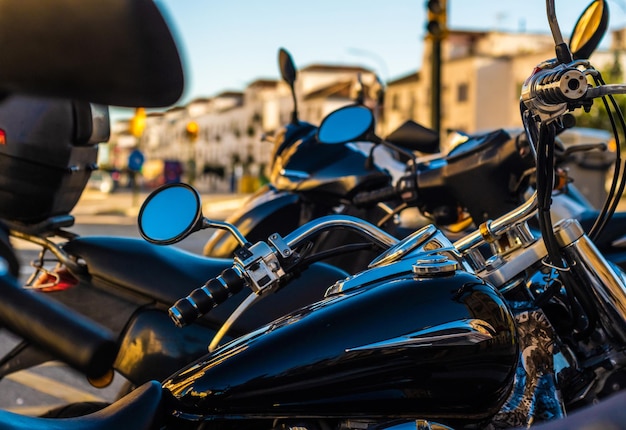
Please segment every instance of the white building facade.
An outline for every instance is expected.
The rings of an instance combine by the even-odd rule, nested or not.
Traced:
[[[282,81],[265,79],[252,82],[241,92],[225,92],[210,98],[196,99],[185,106],[147,115],[144,134],[136,140],[137,147],[143,151],[147,160],[177,160],[184,166],[185,174],[182,178],[208,191],[253,191],[270,162],[272,145],[263,139],[264,134],[272,134],[290,121],[294,107],[289,86]],[[447,130],[459,130],[470,133],[481,130],[520,126],[519,96],[522,84],[538,63],[554,56],[554,47],[550,35],[491,32],[451,31],[443,44],[441,122],[443,139]],[[369,70],[358,67],[316,64],[299,70],[295,87],[300,119],[317,125],[330,112],[353,101],[359,80],[371,94],[376,87],[376,76]],[[378,133],[384,137],[409,118],[428,127],[431,121],[430,68],[424,69],[387,83],[384,108],[378,118]],[[608,67],[616,58],[615,52],[622,52],[626,43],[626,30],[613,32],[613,52],[598,52],[592,59],[598,67]],[[115,134],[111,142],[131,142],[125,132]],[[430,64],[430,47],[426,41],[423,63]],[[189,133],[189,125],[196,128],[196,133]],[[255,181],[242,182],[244,177]]]

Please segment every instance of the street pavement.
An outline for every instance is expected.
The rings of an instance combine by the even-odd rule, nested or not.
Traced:
[[[66,230],[81,235],[116,235],[134,237],[140,237],[137,225],[137,219],[141,205],[150,193],[142,192],[135,194],[126,190],[109,194],[87,189],[71,213],[75,219],[75,224]],[[244,201],[248,198],[249,194],[227,194],[205,193],[201,195],[203,207],[203,213],[205,217],[217,220],[223,220],[243,205]],[[206,242],[211,230],[203,232],[198,232],[178,245],[186,249],[190,248],[193,242]],[[13,245],[22,250],[39,250],[38,246],[23,241],[15,240]],[[188,250],[201,252],[202,247]]]
[[[116,192],[107,194],[92,190],[85,190],[78,203],[72,212],[76,219],[76,225],[83,224],[101,224],[111,223],[136,224],[138,215],[141,205],[150,194],[146,192],[135,193],[128,191]],[[240,207],[249,196],[248,194],[232,194],[202,193],[201,197],[204,216],[215,219],[223,220],[235,210]]]

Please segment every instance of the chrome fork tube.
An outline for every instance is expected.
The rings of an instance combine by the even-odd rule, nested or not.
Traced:
[[[586,289],[597,302],[599,318],[607,333],[626,343],[626,288],[624,276],[617,271],[604,257],[598,250],[591,240],[586,235],[576,220],[567,219],[555,226],[555,232],[561,243],[563,255],[567,261],[570,269],[575,277],[582,283],[581,287]]]

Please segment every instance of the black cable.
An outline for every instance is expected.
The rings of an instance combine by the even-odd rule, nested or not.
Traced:
[[[613,189],[618,181],[619,183],[616,194],[614,193],[611,204],[605,216],[596,236],[597,237],[602,231],[615,212],[622,196],[626,182],[626,176],[622,165],[621,150],[621,144],[618,133],[614,132],[616,145],[616,156],[614,173],[614,177],[610,187]],[[618,118],[622,130],[626,135],[626,123],[617,103],[612,95],[608,96],[615,111],[608,117],[612,118],[613,114]],[[619,174],[619,182],[617,179]]]
[[[622,165],[621,150],[621,144],[618,133],[615,137],[616,143],[616,165],[620,166],[617,170],[620,175],[619,186],[609,213],[609,219],[614,213],[626,186],[626,176]],[[609,98],[617,116],[623,133],[626,135],[626,123],[623,115],[614,97],[610,94]]]
[[[612,129],[616,142],[616,157],[613,174],[613,181],[602,208],[588,234],[592,241],[596,241],[602,231],[614,213],[623,192],[626,178],[622,169],[621,148],[621,144],[615,121],[614,115],[618,117],[623,131],[626,135],[626,124],[614,97],[610,94],[609,99],[616,112],[612,112],[607,101],[607,96],[601,97],[608,114]],[[604,85],[605,83],[600,75],[594,78],[596,85]],[[618,187],[618,193],[615,192]],[[619,187],[616,185],[620,183]]]
[[[309,265],[319,261],[339,255],[352,252],[364,250],[373,249],[376,245],[369,243],[356,243],[354,244],[343,245],[332,249],[319,252],[306,257],[302,259],[300,265],[304,267],[308,267]]]
[[[577,300],[574,290],[577,281],[566,266],[561,255],[561,251],[553,231],[550,213],[550,209],[554,180],[554,140],[556,132],[554,122],[551,126],[542,123],[537,128],[535,119],[531,117],[530,113],[523,103],[520,104],[524,128],[530,143],[530,148],[535,152],[536,168],[537,216],[542,237],[548,253],[549,265],[556,270],[561,280],[560,284],[554,282],[535,298],[534,303],[542,306],[555,296],[560,290],[559,285],[563,285],[568,303],[567,308],[570,319],[576,324],[575,336],[583,336],[590,333],[594,325],[588,322],[597,320],[597,311],[589,305],[593,303],[586,295],[585,291],[581,291],[584,304]],[[558,262],[562,266],[557,266]]]
[[[537,142],[537,180],[538,220],[541,233],[547,252],[550,266],[556,269],[568,296],[570,300],[568,311],[572,320],[576,322],[577,336],[587,336],[593,329],[593,325],[589,322],[597,319],[596,310],[593,308],[584,288],[577,288],[578,283],[562,256],[560,246],[553,230],[552,221],[550,212],[552,193],[554,182],[554,139],[556,135],[555,124],[541,123],[539,127],[539,138]],[[557,292],[556,284],[548,287],[544,293],[538,296],[535,303],[541,304],[546,302]],[[583,300],[577,300],[575,290],[583,296]]]
[[[539,139],[537,143],[537,177],[538,219],[540,230],[546,246],[549,261],[557,270],[566,269],[566,265],[563,261],[558,243],[553,231],[552,221],[550,211],[552,195],[552,191],[554,183],[554,146],[553,144],[556,133],[554,124],[541,123],[539,129]]]

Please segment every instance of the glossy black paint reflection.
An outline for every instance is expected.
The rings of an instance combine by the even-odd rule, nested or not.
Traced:
[[[322,144],[314,140],[300,140],[286,150],[275,160],[270,176],[273,186],[282,191],[295,191],[304,194],[313,199],[319,195],[325,203],[336,204],[338,200],[358,191],[385,185],[389,183],[389,175],[377,167],[367,168],[366,155],[345,145],[334,145]],[[299,176],[290,176],[287,172],[299,172]],[[337,200],[330,202],[328,198]]]
[[[210,417],[332,416],[341,417],[365,416],[369,417],[414,416],[449,419],[463,415],[468,421],[484,419],[494,414],[505,399],[511,386],[517,355],[513,318],[499,294],[472,275],[459,271],[454,277],[415,280],[409,275],[327,298],[282,318],[275,323],[237,340],[188,368],[163,385],[174,394],[180,411],[200,411]],[[476,344],[459,346],[375,348],[362,347],[406,335],[433,326],[466,319],[481,319],[496,329],[493,338]]]
[[[151,380],[163,380],[191,361],[205,355],[207,351],[207,346],[216,333],[217,329],[197,324],[191,325],[182,330],[174,325],[165,311],[154,309],[139,312],[130,322],[120,341],[120,352],[117,359],[116,370],[134,384],[139,385]]]
[[[284,236],[297,228],[299,224],[302,202],[298,194],[275,190],[272,186],[266,185],[258,190],[249,198],[244,206],[229,216],[225,221],[235,226],[252,243],[262,240],[266,240],[270,232]],[[234,251],[241,246],[232,234],[225,230],[215,230],[204,247],[202,254],[220,258],[232,258]]]

